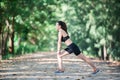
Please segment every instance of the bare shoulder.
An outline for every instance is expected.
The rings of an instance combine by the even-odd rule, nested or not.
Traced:
[[[60,29],[61,33],[63,36],[67,36],[68,35],[65,31],[61,29],[61,31]]]
[[[59,35],[63,35],[63,32],[61,28],[59,31]]]

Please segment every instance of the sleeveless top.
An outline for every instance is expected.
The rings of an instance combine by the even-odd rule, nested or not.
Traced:
[[[68,34],[66,37],[62,37],[61,41],[64,42],[69,39],[69,38]]]

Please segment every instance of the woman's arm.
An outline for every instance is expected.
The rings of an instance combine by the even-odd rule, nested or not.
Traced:
[[[61,42],[62,34],[61,29],[58,34],[58,38],[57,49],[57,53],[59,53],[61,48]]]

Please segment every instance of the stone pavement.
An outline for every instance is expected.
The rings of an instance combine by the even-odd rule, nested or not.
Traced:
[[[68,55],[63,58],[63,63],[65,70],[65,72],[63,73],[55,74],[54,72],[57,68],[57,62],[56,53],[54,52],[49,52],[51,53],[45,52],[39,52],[37,53],[24,55],[24,56],[17,57],[13,59],[7,60],[3,60],[0,64],[0,80],[120,80],[120,66],[109,66],[110,62],[106,62],[98,60],[92,59],[93,63],[100,69],[100,72],[98,74],[94,75],[91,74],[92,70],[90,66],[83,61],[77,58],[74,54]]]

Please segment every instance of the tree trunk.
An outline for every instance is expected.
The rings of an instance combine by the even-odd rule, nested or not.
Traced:
[[[105,60],[107,60],[107,52],[105,44],[103,47],[104,59]]]
[[[7,19],[6,21],[7,33],[2,32],[2,55],[5,55],[7,51],[7,43],[9,35],[9,27]]]
[[[101,52],[101,56],[102,60],[108,60],[109,59],[109,55],[107,55],[107,50],[105,45],[104,45],[100,48],[102,49]]]
[[[104,60],[104,55],[103,50],[103,46],[101,46],[101,59]]]
[[[9,52],[13,54],[14,54],[14,18],[13,16],[12,25],[10,28],[11,33],[10,31],[9,41]]]
[[[2,23],[0,21],[0,27],[1,25],[0,30],[0,61],[2,58]]]

